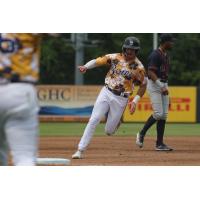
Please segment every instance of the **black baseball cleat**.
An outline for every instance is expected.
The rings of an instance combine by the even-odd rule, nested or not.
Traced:
[[[173,151],[173,149],[169,147],[163,143],[164,144],[156,145],[155,150],[158,151]]]
[[[144,137],[140,135],[139,131],[136,136],[136,145],[140,147],[141,149],[143,147]]]

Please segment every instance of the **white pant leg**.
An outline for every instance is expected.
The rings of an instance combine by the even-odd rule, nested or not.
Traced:
[[[105,126],[105,130],[106,134],[110,135],[115,133],[116,130],[121,118],[124,111],[126,107],[128,100],[128,98],[124,98],[124,97],[114,95],[112,92],[108,91],[110,94],[109,93],[110,99],[110,103],[109,101],[110,108],[108,114],[107,121]]]
[[[6,140],[4,131],[1,129],[0,132],[0,166],[7,166],[8,164],[8,147],[7,142]]]
[[[13,157],[13,164],[16,166],[34,166],[36,163],[38,144],[38,120],[36,115],[21,119],[19,118],[14,118],[9,120],[6,125],[6,133],[8,144],[10,148],[12,157]]]
[[[101,122],[100,121],[105,115],[108,111],[109,110],[109,106],[108,97],[106,91],[107,89],[104,87],[103,87],[97,99],[93,109],[92,114],[86,127],[84,131],[84,133],[79,143],[78,148],[80,151],[84,151],[87,147],[89,144],[91,140],[97,125]]]
[[[36,157],[37,146],[38,134],[38,116],[37,114],[39,109],[38,106],[36,91],[33,85],[22,83],[13,83],[4,86],[0,86],[0,95],[4,93],[3,98],[0,99],[0,115],[1,121],[3,121],[2,125],[6,137],[5,138],[11,152],[13,159],[13,165],[35,165]]]

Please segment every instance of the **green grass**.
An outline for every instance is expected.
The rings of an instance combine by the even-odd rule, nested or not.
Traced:
[[[86,123],[57,123],[54,122],[50,123],[41,123],[40,126],[40,135],[43,136],[82,136],[82,134],[86,125]],[[200,124],[180,124],[182,123],[176,124],[172,123],[168,123],[166,126],[165,134],[167,135],[182,136],[192,136],[190,135],[196,136],[200,135]],[[123,123],[120,127],[117,132],[118,135],[123,136],[135,135],[142,127],[145,123]],[[102,123],[97,126],[96,132],[95,130],[95,135],[104,135],[104,127],[105,125],[106,124]],[[156,126],[154,125],[149,131],[150,136],[151,135],[155,135],[156,131]]]

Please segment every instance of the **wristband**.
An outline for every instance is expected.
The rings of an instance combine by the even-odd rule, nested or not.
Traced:
[[[87,69],[91,69],[96,67],[96,60],[94,59],[90,61],[84,65]]]
[[[136,105],[139,101],[141,97],[138,95],[136,95],[133,100],[133,101]]]

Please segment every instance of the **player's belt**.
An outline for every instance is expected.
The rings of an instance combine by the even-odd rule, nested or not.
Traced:
[[[168,81],[169,80],[161,79],[160,78],[160,82],[167,83]]]
[[[5,78],[0,77],[0,85],[3,85],[11,83],[26,83],[34,85],[37,83],[29,81],[24,80],[14,81],[9,80]]]
[[[158,79],[161,81],[159,82],[168,83],[168,80],[164,79]],[[149,80],[153,80],[152,79],[148,77]]]
[[[36,82],[23,80],[20,80],[16,81],[12,81],[9,83],[25,83],[29,84],[36,85]]]
[[[121,97],[128,98],[129,96],[129,95],[122,92],[120,92],[116,90],[114,90],[110,88],[106,85],[105,86],[106,88],[114,94],[118,96],[123,96]]]

